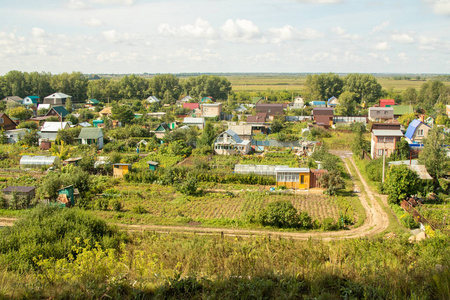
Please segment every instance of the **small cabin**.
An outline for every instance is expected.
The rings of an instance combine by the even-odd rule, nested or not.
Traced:
[[[153,171],[157,171],[156,170],[159,164],[158,162],[150,161],[147,162],[149,166],[149,170]]]
[[[132,164],[118,163],[114,164],[113,165],[113,176],[116,177],[125,177],[123,176],[132,170]]]
[[[23,197],[30,201],[35,198],[35,194],[36,188],[33,186],[10,186],[1,190],[5,199],[9,202],[13,199],[14,194],[20,197]]]
[[[309,168],[276,168],[275,171],[276,173],[277,187],[283,186],[289,189],[304,189],[306,190],[310,188],[310,172]]]

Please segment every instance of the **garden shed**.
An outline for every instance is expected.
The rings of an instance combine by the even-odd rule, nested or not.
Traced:
[[[157,168],[159,164],[158,162],[151,161],[147,161],[148,165],[149,165],[149,169],[152,171],[156,171]]]
[[[61,162],[58,156],[37,156],[23,155],[20,161],[20,167],[23,168],[40,168],[44,166],[47,167],[52,166],[56,166],[60,165]]]
[[[130,171],[132,170],[132,164],[120,163],[115,163],[117,164],[113,164],[113,176],[116,177],[122,177]]]

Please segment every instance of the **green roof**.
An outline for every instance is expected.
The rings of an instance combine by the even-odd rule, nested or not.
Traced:
[[[396,115],[404,115],[409,113],[413,113],[414,111],[412,107],[408,105],[394,105],[396,106],[391,106],[393,109],[393,114]]]
[[[56,111],[58,115],[59,115],[64,118],[65,116],[69,114],[69,113],[65,108],[64,106],[55,106],[51,108]]]
[[[100,102],[98,100],[94,99],[88,99],[87,102],[89,104],[99,104]]]
[[[78,137],[78,139],[97,139],[102,136],[103,136],[103,133],[101,128],[82,128]]]

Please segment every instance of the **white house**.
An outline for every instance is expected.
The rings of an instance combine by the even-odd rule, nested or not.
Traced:
[[[221,155],[246,154],[250,153],[251,145],[250,140],[242,140],[233,130],[228,130],[218,135],[214,143],[214,150],[216,154]]]
[[[145,100],[149,103],[155,103],[162,102],[156,97],[154,96],[150,96]]]
[[[43,139],[47,139],[51,141],[55,141],[56,139],[57,134],[59,130],[64,129],[70,128],[70,127],[68,122],[44,122],[43,126],[42,124],[41,130],[39,134],[42,140]]]
[[[185,119],[184,117],[183,123],[189,126],[196,126],[200,129],[203,129],[205,125],[205,119],[200,117],[198,118],[190,117],[186,117]]]
[[[81,139],[81,143],[84,144],[90,145],[92,144],[96,144],[98,149],[102,149],[103,147],[103,132],[101,128],[89,128],[83,127],[85,128],[82,128],[78,137],[78,139]]]
[[[50,95],[46,97],[45,96],[43,103],[46,104],[50,104],[50,106],[58,106],[65,105],[65,102],[72,97],[68,95],[63,93],[54,93]]]

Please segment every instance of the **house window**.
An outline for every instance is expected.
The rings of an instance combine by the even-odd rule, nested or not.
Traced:
[[[304,175],[301,175],[300,178],[300,183],[303,184],[304,184]]]
[[[378,151],[377,155],[379,156],[383,156],[383,149],[378,149]]]
[[[0,118],[0,124],[4,123],[4,122],[3,118]]]
[[[423,136],[424,134],[424,130],[423,129],[419,129],[418,131],[417,129],[417,135],[419,136]]]

